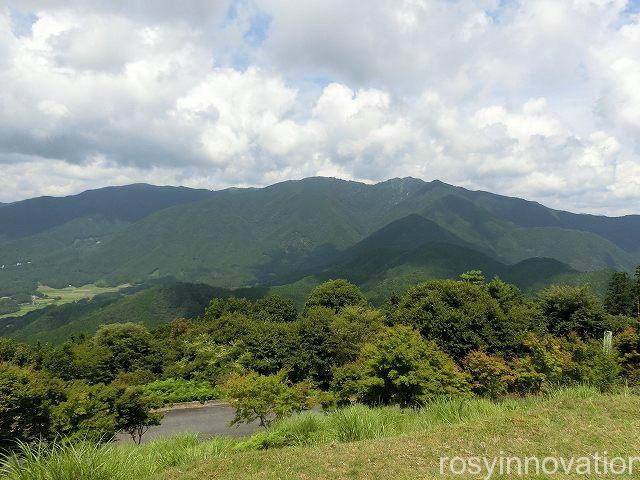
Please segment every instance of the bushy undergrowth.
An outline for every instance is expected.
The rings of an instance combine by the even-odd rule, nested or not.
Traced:
[[[521,399],[508,399],[498,402],[477,398],[436,399],[420,409],[403,409],[396,407],[381,407],[373,408],[361,405],[354,405],[326,413],[312,411],[303,413],[274,423],[271,427],[245,439],[215,438],[200,442],[196,435],[185,435],[156,440],[139,446],[128,444],[107,444],[99,445],[87,443],[72,445],[66,443],[43,445],[31,448],[23,443],[13,456],[8,456],[0,461],[0,477],[4,480],[120,480],[154,478],[164,470],[243,451],[302,445],[316,445],[334,442],[347,442],[395,436],[424,431],[440,425],[453,425],[482,418],[489,418],[500,422],[500,416],[516,410],[524,410],[542,403],[566,399],[581,399],[601,395],[596,388],[579,386],[554,390],[544,397],[529,397]]]
[[[162,380],[157,380],[147,384],[143,387],[145,394],[154,399],[158,404],[163,405],[172,404],[182,402],[198,401],[203,402],[210,400],[219,398],[220,394],[219,389],[204,381],[188,380],[180,378],[169,378]]]

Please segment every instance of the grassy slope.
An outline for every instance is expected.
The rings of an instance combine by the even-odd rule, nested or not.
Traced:
[[[43,450],[20,462],[19,472],[0,474],[0,478],[11,480],[32,478],[51,479],[84,478],[94,480],[198,480],[207,478],[226,479],[371,479],[390,480],[443,478],[439,475],[439,458],[459,456],[533,456],[579,457],[607,452],[608,458],[636,456],[640,448],[640,397],[624,392],[613,395],[604,395],[585,387],[557,391],[548,397],[507,400],[497,404],[481,399],[439,401],[418,412],[393,408],[368,409],[361,406],[351,407],[328,415],[312,412],[288,419],[247,439],[217,438],[200,442],[193,434],[158,440],[139,446],[130,444],[86,445],[61,448],[52,455]],[[0,461],[0,471],[8,466]],[[552,478],[568,478],[558,474]]]
[[[224,455],[219,458],[199,461],[188,467],[176,468],[157,478],[180,480],[209,478],[224,479],[252,478],[257,479],[339,479],[343,478],[364,479],[431,479],[444,478],[439,475],[439,457],[483,455],[494,457],[503,454],[511,456],[582,456],[605,451],[611,456],[635,456],[640,448],[640,419],[636,414],[640,404],[640,398],[631,396],[596,396],[589,398],[576,398],[571,395],[562,395],[547,401],[524,402],[515,408],[497,411],[492,416],[424,427],[421,431],[400,436],[349,443],[297,447]],[[553,478],[573,478],[560,475]]]

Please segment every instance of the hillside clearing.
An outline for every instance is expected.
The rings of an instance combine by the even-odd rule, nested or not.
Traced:
[[[63,288],[55,288],[44,285],[38,285],[37,293],[44,295],[43,297],[35,296],[32,302],[20,305],[20,310],[10,314],[0,315],[0,319],[5,318],[22,316],[30,312],[44,308],[51,305],[61,305],[77,301],[83,299],[89,299],[101,294],[118,291],[131,285],[125,284],[112,287],[101,287],[94,284],[88,284],[78,287],[70,286]]]

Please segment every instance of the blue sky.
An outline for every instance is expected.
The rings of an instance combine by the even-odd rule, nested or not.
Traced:
[[[640,0],[503,1],[355,0],[296,1],[270,0],[128,2],[123,0],[67,1],[8,0],[0,10],[0,183],[0,201],[11,201],[43,194],[64,195],[104,185],[143,182],[211,188],[268,184],[287,179],[322,174],[374,183],[394,176],[412,176],[533,199],[557,208],[609,214],[639,213],[640,195]]]

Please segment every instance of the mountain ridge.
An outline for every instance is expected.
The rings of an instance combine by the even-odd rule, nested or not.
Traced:
[[[640,215],[609,217],[558,211],[527,200],[453,186],[438,180],[428,182],[411,177],[395,178],[373,184],[323,177],[283,181],[266,187],[231,188],[215,191],[182,187],[160,187],[144,184],[90,190],[74,196],[31,199],[3,206],[0,215],[0,272],[0,295],[32,291],[38,283],[57,285],[92,283],[98,281],[114,284],[168,277],[181,281],[202,282],[218,287],[233,288],[264,284],[274,285],[334,266],[367,242],[377,242],[383,234],[396,246],[384,252],[402,250],[407,254],[428,240],[473,249],[508,266],[532,258],[552,258],[577,271],[595,271],[609,268],[631,270],[640,260]]]

